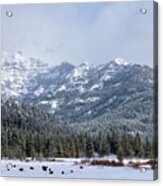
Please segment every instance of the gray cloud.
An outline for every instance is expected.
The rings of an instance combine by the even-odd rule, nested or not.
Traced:
[[[116,2],[98,3],[57,4],[23,5],[5,5],[2,10],[3,18],[2,20],[3,24],[2,32],[3,36],[2,48],[4,51],[15,52],[21,50],[26,55],[40,58],[52,65],[56,65],[62,61],[67,60],[75,64],[81,63],[84,61],[95,64],[105,63],[116,57],[121,57],[125,58],[129,61],[135,63],[147,64],[151,65],[153,57],[153,46],[152,48],[153,40],[152,36],[153,34],[153,2],[126,2],[124,3]],[[9,9],[12,10],[15,15],[11,18],[7,18],[5,15],[5,11]],[[138,12],[141,7],[147,8],[147,14],[143,15]]]

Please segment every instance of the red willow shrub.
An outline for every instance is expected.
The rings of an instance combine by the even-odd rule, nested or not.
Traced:
[[[113,160],[114,161],[106,160],[92,160],[91,163],[91,165],[98,165],[109,166],[118,167],[123,166],[125,165],[121,162],[117,162]]]

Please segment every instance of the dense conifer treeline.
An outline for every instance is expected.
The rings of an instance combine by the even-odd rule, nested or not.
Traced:
[[[74,131],[72,127],[66,123],[61,122],[57,119],[52,114],[46,113],[41,110],[30,106],[12,103],[9,101],[4,104],[2,101],[2,157],[23,159],[26,157],[38,158],[39,159],[49,157],[82,157],[107,156],[110,154],[116,154],[120,162],[125,157],[140,157],[153,158],[153,147],[151,142],[148,138],[142,141],[139,133],[133,134],[135,135],[125,132],[120,132],[113,130],[102,132],[96,134],[83,132],[78,133]]]

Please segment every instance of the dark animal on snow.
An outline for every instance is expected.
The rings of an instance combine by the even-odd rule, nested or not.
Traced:
[[[24,169],[23,168],[19,168],[19,171],[23,171]]]
[[[53,174],[54,173],[51,169],[49,172],[49,174]]]
[[[42,166],[43,171],[47,171],[48,167],[46,166]]]

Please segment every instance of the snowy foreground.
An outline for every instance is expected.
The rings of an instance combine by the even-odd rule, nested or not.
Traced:
[[[53,162],[49,162],[45,161],[41,162],[35,161],[29,162],[14,160],[2,160],[1,163],[1,176],[8,177],[38,177],[59,178],[68,178],[89,179],[113,179],[134,180],[153,180],[153,170],[151,169],[146,169],[146,172],[142,173],[141,174],[140,169],[134,169],[131,167],[126,166],[122,167],[115,167],[96,165],[97,166],[87,164],[81,165],[80,163],[80,159],[58,159],[58,161]],[[15,166],[13,167],[9,170],[7,170],[6,166],[9,162],[10,163]],[[43,170],[43,166],[44,166],[48,167],[47,171]],[[50,175],[49,169],[51,170],[51,174]],[[19,169],[24,169],[22,170]]]

